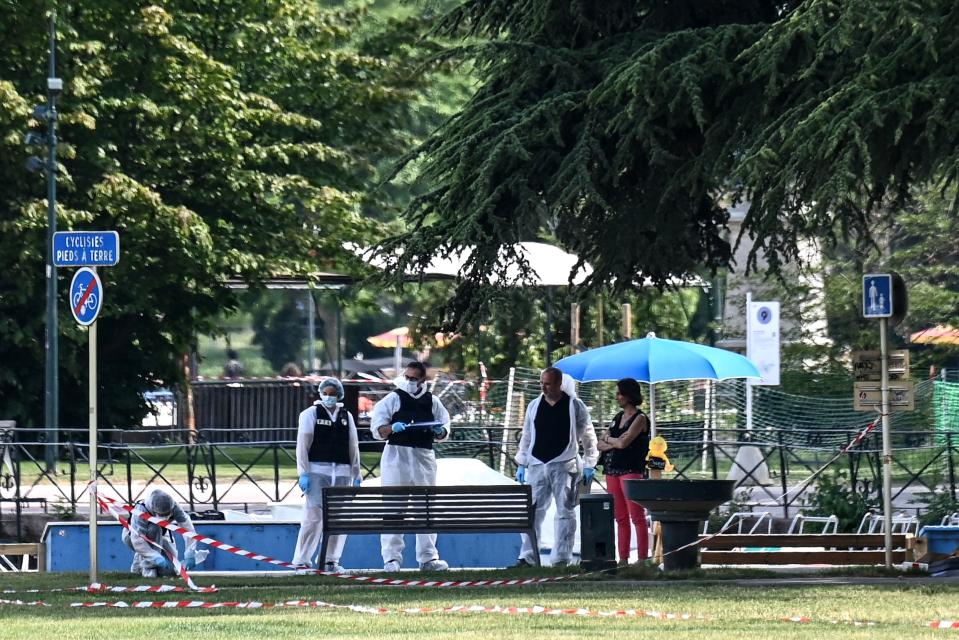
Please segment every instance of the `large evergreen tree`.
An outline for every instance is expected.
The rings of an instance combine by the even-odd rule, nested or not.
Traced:
[[[713,0],[576,2],[571,0],[463,0],[439,27],[447,33],[474,40],[458,52],[471,58],[483,85],[466,107],[412,156],[430,189],[407,210],[408,231],[385,246],[385,254],[395,256],[397,271],[424,266],[436,254],[465,246],[476,247],[457,293],[445,309],[447,321],[460,322],[489,298],[488,275],[521,260],[508,249],[516,241],[536,237],[552,222],[557,239],[593,266],[591,285],[628,288],[641,276],[663,285],[674,274],[729,265],[730,249],[723,198],[745,199],[752,203],[743,228],[775,273],[797,254],[797,241],[805,235],[841,236],[853,231],[867,237],[870,212],[879,206],[896,208],[910,197],[909,186],[942,176],[950,182],[956,178],[959,88],[955,75],[959,7],[950,0]]]

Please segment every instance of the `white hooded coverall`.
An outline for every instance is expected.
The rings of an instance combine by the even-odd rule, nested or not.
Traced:
[[[361,480],[360,459],[356,426],[352,415],[340,406],[328,413],[335,424],[341,411],[346,412],[349,425],[349,444],[350,464],[327,462],[310,462],[309,455],[316,426],[317,408],[322,405],[319,400],[299,414],[296,450],[297,475],[309,473],[309,490],[306,494],[306,501],[293,559],[293,564],[303,566],[314,566],[312,561],[322,539],[322,488],[336,486],[351,486],[354,480]],[[347,536],[331,536],[325,558],[321,562],[339,564]]]
[[[381,460],[381,486],[432,486],[436,484],[436,461],[434,451],[426,448],[397,445],[386,443]],[[389,437],[380,431],[392,425],[392,416],[400,409],[401,399],[395,391],[388,394],[374,406],[371,421],[373,439],[385,440]],[[381,551],[384,564],[396,559],[401,565],[405,543],[402,534],[382,534],[381,539]],[[435,543],[437,534],[416,534],[416,558],[420,565],[439,558]],[[440,443],[450,435],[450,415],[438,397],[432,396],[432,413],[434,421],[442,423],[443,434],[433,439]],[[409,395],[415,399],[421,398],[426,391],[425,383],[418,392]]]
[[[565,449],[549,460],[539,460],[532,454],[537,438],[535,421],[541,402],[546,402],[542,394],[527,405],[522,434],[516,457],[517,464],[527,467],[526,481],[531,485],[535,514],[535,527],[539,531],[551,502],[556,501],[556,511],[554,525],[554,545],[551,556],[551,563],[570,562],[576,529],[575,508],[578,503],[579,485],[582,480],[584,467],[595,467],[598,459],[597,438],[586,405],[576,397],[569,397],[569,439]],[[522,542],[520,558],[531,564],[536,560],[529,535],[521,534]],[[582,459],[579,454],[579,444],[583,444],[584,453]]]
[[[136,504],[130,517],[129,524],[134,533],[124,527],[121,537],[124,544],[135,552],[130,572],[140,573],[157,568],[156,560],[163,555],[159,549],[148,541],[148,539],[159,545],[174,557],[178,556],[176,545],[172,538],[165,529],[140,517],[144,513],[153,516],[159,514],[155,504],[161,494],[167,501],[170,497],[159,490],[153,490],[144,501]],[[196,531],[192,521],[180,506],[173,502],[171,512],[167,520],[176,523],[181,527],[190,531]],[[195,550],[196,540],[188,537],[185,542],[185,551]]]

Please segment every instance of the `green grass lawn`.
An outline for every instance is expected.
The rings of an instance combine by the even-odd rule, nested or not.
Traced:
[[[748,586],[732,581],[671,580],[633,581],[617,578],[520,587],[457,589],[379,587],[359,585],[338,579],[295,576],[268,579],[215,579],[221,591],[213,594],[92,594],[80,593],[0,594],[2,598],[41,599],[52,606],[41,608],[0,605],[1,637],[11,640],[42,638],[187,638],[218,639],[326,637],[349,638],[405,637],[412,638],[573,638],[622,637],[719,638],[947,638],[951,632],[925,627],[933,620],[959,618],[959,584],[922,585],[905,577],[895,584],[863,585]],[[71,609],[70,602],[93,601],[180,600],[276,602],[299,599],[388,608],[391,612],[381,616],[340,609],[178,610]],[[612,618],[520,614],[462,613],[405,614],[398,610],[409,607],[439,608],[453,605],[530,606],[600,610],[633,609],[692,614],[694,619],[669,621],[638,617]],[[77,574],[3,574],[0,589],[70,587],[85,584],[85,576]],[[138,584],[144,582],[114,575],[100,577],[107,584]],[[862,627],[833,623],[852,620],[876,622],[876,626]],[[813,622],[802,624],[782,621],[789,616],[808,616]],[[471,572],[457,575],[474,579],[491,576]],[[632,573],[634,577],[650,577],[649,569]],[[514,572],[492,572],[492,576],[518,575]],[[738,574],[711,574],[730,578]],[[528,570],[540,575],[549,570]]]

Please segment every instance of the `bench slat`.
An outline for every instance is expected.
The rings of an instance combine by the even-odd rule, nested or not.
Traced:
[[[468,495],[487,496],[495,494],[508,494],[519,495],[523,492],[517,491],[529,485],[482,485],[480,489],[475,486],[439,486],[392,486],[370,487],[328,487],[324,488],[328,495],[371,495],[375,496],[392,495],[415,495],[419,494],[442,495]]]
[[[714,537],[700,536],[702,549],[727,550],[744,547],[815,547],[838,548],[885,548],[884,534],[862,534],[848,533],[846,534],[721,534]],[[905,547],[907,537],[903,534],[892,534],[893,547]]]
[[[885,554],[884,550],[826,551],[785,551],[763,552],[705,551],[701,551],[701,563],[706,564],[766,564],[770,565],[793,564],[861,565],[885,564]],[[892,563],[901,563],[905,561],[906,551],[892,551]]]

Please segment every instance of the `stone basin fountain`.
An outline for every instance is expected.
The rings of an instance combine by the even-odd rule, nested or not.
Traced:
[[[661,523],[665,571],[694,569],[699,566],[699,547],[694,545],[679,551],[674,551],[697,540],[702,522],[706,520],[710,510],[732,499],[735,480],[691,480],[661,479],[657,480],[625,480],[625,494],[627,498],[639,504],[649,511],[652,519]]]

